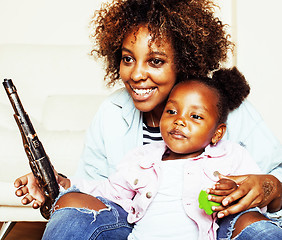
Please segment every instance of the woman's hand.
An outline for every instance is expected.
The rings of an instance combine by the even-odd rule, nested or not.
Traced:
[[[268,206],[268,212],[274,212],[280,210],[282,205],[282,187],[280,181],[275,177],[271,175],[252,175],[230,176],[226,176],[220,175],[220,179],[225,178],[233,180],[239,187],[222,200],[222,205],[227,208],[223,210],[219,210],[218,216],[219,218],[240,212],[248,209],[254,207],[260,207]],[[215,194],[216,190],[215,188],[210,189],[210,193]]]
[[[71,185],[71,183],[69,179],[61,174],[57,173],[56,169],[55,171],[54,169],[55,176],[58,184],[65,189],[68,189]]]
[[[42,205],[45,201],[45,198],[42,190],[39,186],[38,181],[37,181],[32,173],[29,173],[15,180],[14,185],[17,189],[15,193],[17,197],[23,197],[21,201],[23,205],[26,205],[33,202],[33,203],[32,207],[36,209],[42,206]],[[61,176],[55,171],[55,176],[57,181],[59,185],[66,189],[70,187],[70,180]]]
[[[15,180],[14,185],[17,189],[15,193],[17,197],[23,197],[21,201],[23,205],[26,205],[33,202],[33,203],[32,207],[36,209],[40,207],[45,201],[45,198],[43,192],[40,188],[37,181],[32,173],[29,173]]]
[[[221,203],[221,205],[219,206],[212,206],[212,210],[215,212],[219,212],[227,208],[227,206],[223,206],[222,203],[223,200],[230,194],[236,190],[238,186],[237,186],[236,182],[230,179],[224,178],[220,174],[220,180],[214,185],[212,189],[207,189],[207,193],[210,194],[215,194],[213,195],[208,195],[208,200],[219,203]]]

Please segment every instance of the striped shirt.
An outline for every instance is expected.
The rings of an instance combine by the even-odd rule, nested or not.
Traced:
[[[161,133],[160,132],[160,128],[158,127],[153,127],[147,126],[143,121],[143,143],[144,145],[147,144],[154,142],[162,141]]]

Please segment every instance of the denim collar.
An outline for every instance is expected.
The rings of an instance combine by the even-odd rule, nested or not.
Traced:
[[[136,113],[140,113],[140,111],[139,110],[135,108],[135,106],[131,97],[127,91],[124,87],[116,91],[118,92],[112,100],[111,100],[113,104],[117,105],[118,107],[122,108],[122,116],[125,120],[127,122],[128,126],[131,126],[132,122],[133,122],[134,116]]]

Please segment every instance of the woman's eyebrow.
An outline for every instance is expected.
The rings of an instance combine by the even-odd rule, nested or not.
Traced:
[[[150,56],[155,55],[159,55],[163,56],[168,57],[166,53],[165,52],[155,51],[151,51],[149,54]]]
[[[160,55],[165,57],[169,57],[168,56],[165,52],[157,51],[149,51],[151,52],[147,55],[151,56],[156,55]],[[133,54],[133,52],[129,49],[125,47],[122,47],[121,50],[124,51],[128,52],[129,53]]]
[[[123,47],[120,49],[123,51],[128,51],[126,52],[132,53],[132,51],[127,48]]]

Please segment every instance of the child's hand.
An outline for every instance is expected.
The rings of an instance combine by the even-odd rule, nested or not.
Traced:
[[[32,202],[33,202],[33,208],[37,209],[38,208],[45,202],[45,198],[43,193],[39,186],[37,181],[32,173],[29,173],[15,180],[14,185],[17,189],[15,193],[17,197],[23,197],[21,201],[23,205],[26,205]]]
[[[222,203],[220,206],[213,206],[212,209],[214,211],[219,212],[227,208],[229,206],[223,203],[222,204],[223,199],[231,193],[236,190],[238,186],[237,186],[236,182],[230,179],[224,178],[224,176],[220,174],[219,175],[220,180],[211,188],[207,189],[207,193],[209,194],[213,194],[215,195],[210,195],[208,196],[208,200],[215,202]],[[220,218],[225,216],[223,215],[219,213],[218,216]]]

